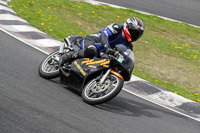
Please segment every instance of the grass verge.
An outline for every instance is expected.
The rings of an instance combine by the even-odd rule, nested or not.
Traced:
[[[143,37],[138,41],[134,43],[134,51],[136,58],[135,67],[133,74],[138,76],[155,84],[172,91],[187,98],[200,103],[200,53],[200,29],[188,25],[188,24],[169,21],[155,16],[142,14],[129,9],[118,9],[107,6],[102,6],[94,5],[78,1],[62,0],[12,0],[9,4],[18,14],[21,17],[28,21],[32,25],[52,36],[60,40],[70,35],[77,34],[84,36],[97,32],[109,24],[114,22],[119,24],[123,24],[127,18],[134,16],[143,20],[146,28]]]

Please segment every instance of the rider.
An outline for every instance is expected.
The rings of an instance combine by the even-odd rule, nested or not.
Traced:
[[[131,49],[133,49],[133,47],[131,44],[131,42],[138,40],[143,34],[144,30],[144,26],[143,22],[139,19],[135,17],[134,17],[127,19],[127,21],[123,24],[119,25],[114,23],[109,25],[98,33],[87,36],[80,41],[81,43],[81,50],[77,51],[79,52],[65,53],[61,58],[61,65],[69,61],[72,61],[78,58],[91,58],[99,55],[99,52],[103,51],[107,53],[114,53],[114,52],[113,48],[118,44],[123,44],[127,46]]]

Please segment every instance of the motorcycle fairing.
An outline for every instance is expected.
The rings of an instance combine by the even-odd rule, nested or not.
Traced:
[[[60,79],[61,83],[67,85],[67,86],[72,88],[78,91],[81,91],[86,83],[95,75],[95,76],[100,75],[100,74],[104,69],[108,69],[108,68],[110,64],[110,60],[108,59],[97,58],[91,59],[87,58],[83,58],[74,61],[71,66],[71,70],[67,72],[61,69],[60,72]]]
[[[60,82],[63,84],[67,85],[69,87],[78,91],[82,91],[81,90],[83,82],[84,79],[81,78],[76,74],[72,71],[65,72],[63,69],[60,69]]]
[[[72,71],[76,74],[80,76],[80,78],[84,78],[85,76],[89,75],[98,71],[100,71],[106,68],[106,69],[108,68],[110,64],[110,60],[108,59],[96,58],[96,57],[92,59],[86,58],[79,59],[73,62],[72,65]]]

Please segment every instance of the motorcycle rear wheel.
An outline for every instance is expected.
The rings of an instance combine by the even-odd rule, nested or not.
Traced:
[[[84,88],[82,92],[82,95],[83,101],[91,105],[95,105],[103,103],[108,101],[114,98],[121,90],[123,86],[124,81],[120,78],[113,74],[110,74],[110,78],[106,79],[102,86],[98,85],[99,84],[97,80],[96,82],[96,79],[94,79],[88,82]]]
[[[38,70],[40,76],[46,79],[51,79],[59,77],[59,51],[55,51],[53,52],[46,57],[40,64]],[[58,59],[55,59],[56,58]]]

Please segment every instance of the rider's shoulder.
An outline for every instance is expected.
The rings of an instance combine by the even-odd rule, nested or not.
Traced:
[[[113,29],[117,31],[119,31],[124,27],[120,24],[113,23],[109,25],[108,24],[107,28]]]

